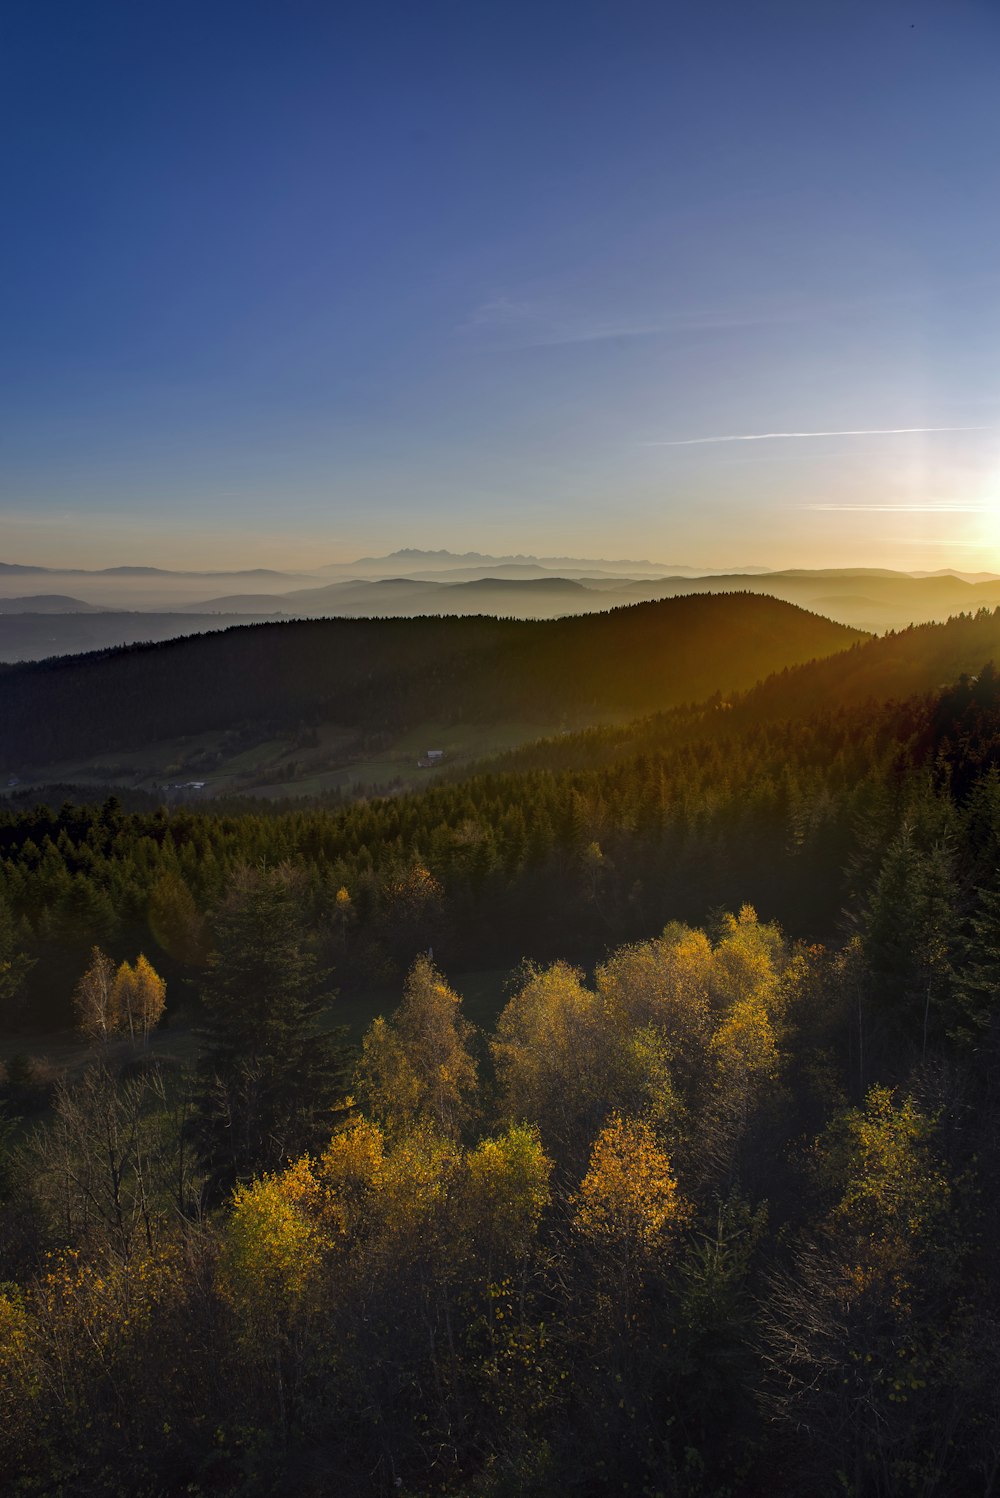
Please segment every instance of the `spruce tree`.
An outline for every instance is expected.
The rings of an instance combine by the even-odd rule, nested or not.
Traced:
[[[199,1095],[194,1130],[211,1197],[262,1171],[275,1170],[293,1156],[323,1143],[330,1136],[332,1121],[345,1092],[346,1058],[342,1032],[323,1032],[320,1015],[331,996],[307,938],[301,910],[301,895],[293,871],[282,869],[240,873],[219,912],[203,990],[205,1009]]]
[[[977,905],[969,921],[969,932],[962,944],[962,959],[956,975],[955,990],[956,1010],[956,1037],[976,1046],[1000,1015],[1000,888],[983,887],[976,890]]]
[[[0,1020],[7,1025],[19,1011],[25,980],[36,962],[23,949],[17,924],[5,900],[0,894]]]
[[[885,1015],[894,1014],[904,1031],[914,1037],[919,1030],[921,1047],[925,1052],[933,1016],[946,1004],[952,974],[951,959],[957,931],[956,892],[953,855],[947,840],[938,841],[926,852],[920,848],[912,826],[906,822],[888,848],[862,922],[863,951],[875,986],[878,1006]]]

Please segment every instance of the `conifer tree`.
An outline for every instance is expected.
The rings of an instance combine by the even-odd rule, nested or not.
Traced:
[[[19,1005],[26,977],[35,964],[33,959],[21,949],[22,945],[14,918],[5,900],[0,895],[0,1016],[7,1020]]]
[[[1000,1015],[1000,889],[985,887],[977,890],[977,905],[969,923],[969,933],[962,944],[962,958],[955,986],[958,1015],[957,1031],[960,1039],[976,1044]]]
[[[190,889],[178,874],[168,870],[158,881],[151,891],[148,906],[148,919],[150,928],[158,944],[174,959],[190,967],[201,967],[205,958],[205,922],[198,912]]]
[[[943,1002],[951,976],[951,953],[956,935],[955,890],[951,851],[947,843],[938,842],[927,853],[920,848],[912,826],[906,823],[887,851],[864,918],[863,949],[885,1009],[897,1008],[903,1017],[909,1014],[911,1032],[918,1013],[924,1050],[932,1014]]]
[[[271,1170],[329,1137],[333,1115],[344,1091],[345,1063],[342,1034],[321,1031],[320,1014],[330,996],[306,936],[295,875],[284,869],[239,872],[219,913],[203,991],[206,1013],[201,1071],[202,1089],[193,1130],[211,1191],[216,1193],[263,1170]]]

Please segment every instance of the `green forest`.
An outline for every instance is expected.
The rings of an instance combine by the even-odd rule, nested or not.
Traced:
[[[15,794],[0,813],[0,1484],[14,1495],[357,1494],[502,1498],[631,1493],[646,1498],[993,1494],[1000,1478],[1000,674],[1000,615],[988,611],[875,639],[802,637],[781,661],[748,653],[722,674],[713,653],[739,611],[772,603],[732,597],[713,618],[710,652],[655,695],[679,627],[640,648],[650,609],[707,610],[716,599],[689,599],[558,626],[584,639],[573,683],[559,681],[563,638],[514,669],[523,623],[454,620],[503,671],[476,673],[470,712],[551,695],[654,715],[540,741],[409,795],[166,808],[140,796],[89,803],[71,791]],[[28,751],[87,733],[103,748],[155,730],[181,696],[180,649],[219,652],[222,635],[5,672],[6,742]],[[358,701],[404,717],[417,687],[391,649],[370,690],[350,649]],[[324,640],[321,622],[233,631],[234,650],[296,639]],[[494,973],[497,1002],[473,1024],[462,998],[467,976]],[[281,711],[301,716],[315,664],[305,660]],[[440,668],[456,712],[467,688],[453,657]],[[231,679],[246,700],[268,692],[268,672]],[[210,711],[217,679],[205,672],[191,713]],[[444,621],[413,621],[436,654]]]

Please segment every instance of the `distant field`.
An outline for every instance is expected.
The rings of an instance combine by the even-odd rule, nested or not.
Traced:
[[[63,761],[33,773],[30,768],[19,774],[20,788],[37,784],[73,784],[111,791],[123,787],[154,792],[203,780],[204,791],[190,792],[169,789],[168,800],[199,800],[225,795],[252,795],[272,799],[294,796],[316,796],[332,791],[350,792],[355,786],[380,789],[408,789],[425,787],[442,771],[500,754],[535,740],[588,726],[586,722],[569,722],[454,725],[428,722],[402,733],[382,749],[364,749],[356,731],[328,724],[319,731],[317,744],[302,748],[289,738],[274,738],[228,750],[226,733],[213,732],[161,741],[137,750]],[[417,763],[431,748],[445,751],[439,767],[419,768]],[[604,715],[602,721],[618,721],[620,715]]]
[[[548,737],[563,731],[565,724],[444,725],[429,723],[404,733],[388,748],[359,757],[348,757],[338,767],[311,772],[305,768],[291,778],[255,788],[253,793],[269,797],[316,795],[335,789],[346,791],[357,785],[377,787],[420,788],[432,782],[438,772],[505,752],[542,737]],[[420,768],[418,762],[431,748],[444,750],[444,758],[436,766]],[[278,768],[295,754],[287,753],[277,757],[273,764]]]

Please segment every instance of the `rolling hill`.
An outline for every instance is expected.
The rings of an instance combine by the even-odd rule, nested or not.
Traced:
[[[523,618],[548,618],[691,594],[750,591],[769,595],[828,616],[858,629],[874,633],[922,622],[942,622],[952,615],[1000,605],[1000,579],[990,576],[973,581],[951,573],[920,576],[880,569],[802,569],[749,573],[738,572],[627,577],[596,568],[589,573],[551,572],[537,564],[498,564],[490,573],[474,567],[457,567],[436,572],[412,571],[400,576],[347,577],[320,587],[301,588],[279,594],[245,593],[218,596],[184,606],[193,612],[246,613],[278,610],[300,617],[388,617],[406,614],[449,614],[478,610]]]
[[[64,594],[39,594],[20,597],[0,598],[0,615],[55,615],[97,614],[109,612],[99,605],[89,604],[82,600]]]
[[[731,594],[671,600],[547,622],[506,620],[486,617],[294,621],[246,626],[167,642],[0,668],[0,687],[5,707],[0,727],[0,766],[23,779],[48,765],[137,749],[159,740],[239,727],[247,738],[265,738],[330,724],[392,737],[425,722],[551,725],[563,718],[578,724],[636,715],[747,688],[777,670],[843,650],[861,638],[857,632],[768,597]]]
[[[791,723],[827,713],[851,713],[870,705],[874,711],[883,704],[933,696],[965,676],[973,677],[989,664],[1000,663],[1000,608],[954,618],[943,624],[922,624],[886,636],[858,640],[847,650],[783,669],[727,700],[658,714],[635,722],[579,732],[514,748],[496,763],[512,773],[529,769],[589,769],[595,766],[685,742],[736,737],[761,725]]]
[[[480,613],[520,619],[552,619],[696,593],[761,592],[864,631],[878,633],[1000,605],[1000,577],[987,573],[910,573],[881,568],[793,568],[777,570],[752,565],[707,571],[681,564],[520,555],[498,557],[407,548],[382,556],[318,567],[308,575],[259,568],[240,571],[184,572],[143,565],[66,572],[14,563],[0,563],[0,661],[31,660],[209,630],[231,622],[280,618],[385,618]],[[59,626],[40,627],[37,614],[61,615]],[[29,581],[48,590],[48,596],[24,596]],[[115,614],[100,624],[92,617],[96,609]]]

